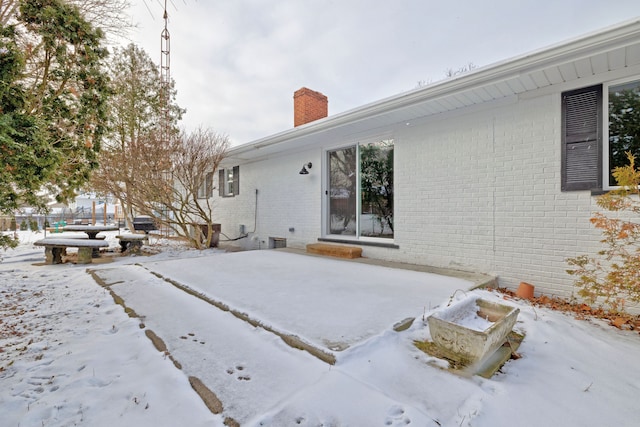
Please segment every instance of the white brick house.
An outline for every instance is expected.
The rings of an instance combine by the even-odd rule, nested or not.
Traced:
[[[214,196],[214,216],[227,237],[241,237],[235,244],[247,249],[263,249],[286,240],[286,246],[302,248],[319,240],[361,245],[365,257],[483,272],[497,275],[501,286],[515,288],[521,280],[535,284],[537,293],[570,297],[573,279],[567,275],[565,258],[597,250],[600,234],[588,221],[596,206],[594,197],[609,187],[609,94],[629,88],[640,96],[640,21],[636,20],[592,34],[332,116],[324,117],[230,150],[217,179],[220,192]],[[379,197],[386,190],[380,182],[373,183],[377,191],[365,193],[365,150],[373,147],[385,156],[392,142],[393,190],[392,202],[393,230],[383,229],[379,211],[369,207],[367,196]],[[310,174],[298,174],[304,165]],[[312,96],[320,94],[304,89]]]

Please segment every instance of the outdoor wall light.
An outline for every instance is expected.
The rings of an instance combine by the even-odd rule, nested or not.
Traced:
[[[309,162],[305,164],[304,164],[299,174],[304,175],[310,174],[309,173],[309,172],[307,169],[307,168],[310,169],[312,168],[312,164],[313,163]]]

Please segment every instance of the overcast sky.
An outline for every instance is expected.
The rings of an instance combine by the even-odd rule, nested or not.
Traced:
[[[329,98],[329,116],[415,88],[419,81],[435,82],[444,78],[447,69],[456,69],[470,63],[481,67],[551,45],[640,16],[640,1],[634,0],[259,0],[169,0],[167,6],[169,20],[171,72],[178,91],[178,104],[188,110],[181,125],[189,130],[201,125],[229,135],[233,145],[245,143],[293,128],[293,93],[303,86],[321,92]],[[163,18],[164,0],[135,0],[131,14],[139,29],[132,34],[132,41],[144,49],[156,63],[160,63],[160,35],[164,25]]]

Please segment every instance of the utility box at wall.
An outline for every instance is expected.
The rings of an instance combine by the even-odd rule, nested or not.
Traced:
[[[469,297],[436,312],[427,318],[432,340],[446,353],[447,357],[466,365],[470,365],[482,361],[491,355],[504,344],[516,321],[520,309],[510,306],[496,303],[475,297]]]
[[[286,238],[273,237],[269,237],[269,248],[271,249],[286,248],[287,244],[286,243]]]

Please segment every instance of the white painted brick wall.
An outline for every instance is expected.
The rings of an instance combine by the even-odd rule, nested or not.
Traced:
[[[240,165],[240,195],[221,199],[216,197],[216,220],[222,224],[222,231],[230,238],[239,237],[239,225],[244,223],[248,237],[231,243],[246,249],[268,248],[270,237],[287,238],[287,246],[302,248],[311,241],[316,241],[321,232],[321,149],[316,149],[305,153],[280,157],[259,162]],[[299,175],[302,165],[311,162],[313,166],[307,175]],[[256,196],[257,189],[257,223],[255,220]]]
[[[500,285],[515,289],[521,280],[534,284],[538,293],[568,297],[572,295],[572,278],[566,272],[566,258],[597,250],[600,233],[590,225],[589,218],[597,208],[589,192],[560,192],[560,178],[560,94],[553,94],[518,101],[511,104],[430,118],[422,123],[398,127],[395,131],[395,242],[399,249],[364,246],[362,255],[373,258],[493,273],[499,276]],[[269,236],[287,238],[287,246],[301,248],[322,236],[322,160],[327,147],[335,147],[341,141],[330,140],[325,147],[240,165],[240,196],[215,200],[215,217],[228,237],[237,237],[239,224],[244,224],[250,236],[235,243],[245,248],[266,248]],[[314,163],[309,175],[298,175],[303,163]],[[257,189],[257,223],[253,224]]]
[[[521,280],[533,283],[540,293],[568,296],[572,293],[571,277],[566,274],[567,265],[564,259],[596,248],[599,235],[590,225],[589,218],[594,208],[594,201],[589,192],[565,193],[560,192],[560,99],[558,94],[520,101],[511,105],[440,119],[435,118],[419,127],[406,129],[396,136],[396,241],[402,248],[391,258],[416,263],[489,272],[499,276],[501,286],[515,288]],[[381,250],[376,250],[376,256],[382,256]]]

